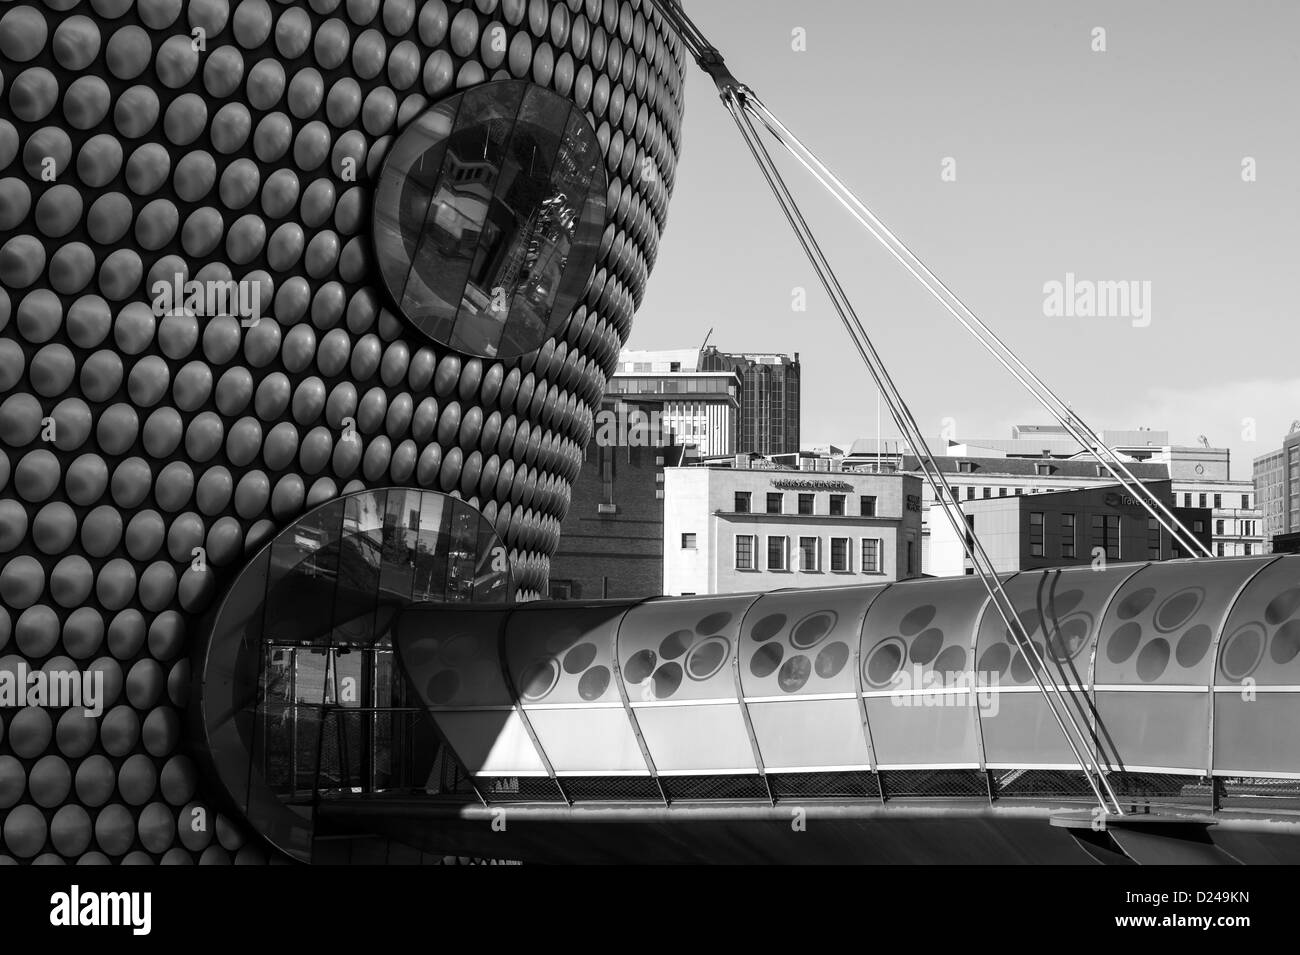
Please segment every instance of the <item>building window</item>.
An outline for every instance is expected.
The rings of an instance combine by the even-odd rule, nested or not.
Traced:
[[[1250,498],[1248,494],[1241,494],[1241,509],[1250,509]]]
[[[1215,524],[1215,534],[1221,536],[1225,533],[1225,521],[1222,519],[1216,519]]]
[[[766,512],[769,514],[779,514],[783,513],[783,505],[784,495],[779,492],[766,494]]]
[[[788,539],[784,536],[773,536],[767,538],[767,570],[772,571],[783,571],[787,569],[787,555]]]
[[[1052,473],[1052,466],[1048,464],[1035,464],[1035,474],[1038,476],[1050,476]]]
[[[1044,516],[1042,512],[1031,512],[1029,516],[1030,520],[1030,556],[1044,556]]]
[[[376,243],[375,278],[387,292],[397,311],[429,338],[460,353],[495,359],[513,358],[535,351],[564,324],[585,289],[599,254],[606,213],[607,178],[600,142],[578,106],[541,85],[523,81],[482,84],[439,101],[416,121],[408,123],[378,171],[370,231]],[[497,298],[508,305],[504,312],[487,306]]]
[[[681,533],[681,545],[682,549],[696,549],[697,545],[697,533]]]
[[[800,494],[798,497],[798,513],[801,515],[812,515],[814,512],[814,494]]]
[[[839,494],[832,494],[829,498],[829,514],[832,516],[843,516],[845,512],[845,495]]]
[[[1101,547],[1107,559],[1119,559],[1119,538],[1120,520],[1118,515],[1108,515],[1094,514],[1091,521],[1094,547]]]
[[[1248,542],[1244,542],[1244,556],[1252,556],[1252,542],[1246,541]]]
[[[999,497],[1003,497],[1007,496],[1007,487],[999,487]]]
[[[1222,495],[1217,493],[1213,495],[1213,507],[1216,509],[1222,509]]]
[[[862,543],[862,549],[861,572],[875,574],[883,572],[881,557],[881,540],[874,538],[863,538]]]
[[[1217,556],[1221,557],[1225,556],[1225,546],[1223,542],[1219,542],[1217,545]]]
[[[982,496],[986,499],[991,498],[991,487],[984,487]]]
[[[751,496],[751,492],[735,492],[734,499],[735,513],[742,514],[750,513]]]
[[[799,541],[800,561],[800,570],[807,572],[816,572],[820,570],[819,561],[819,547],[820,539],[816,537],[800,537]]]
[[[1203,520],[1194,520],[1193,525],[1193,534],[1203,534],[1205,526]]]
[[[974,463],[969,461],[958,461],[958,469],[959,473],[973,473],[975,469]]]
[[[832,537],[830,543],[830,559],[832,572],[850,572],[851,568],[849,564],[849,539]]]
[[[1159,560],[1162,556],[1161,535],[1159,523],[1153,516],[1147,519],[1148,543],[1148,559]]]
[[[735,569],[740,570],[754,570],[754,535],[738,535],[735,539]]]
[[[1097,477],[1107,477],[1107,471],[1105,466],[1098,464],[1095,469]]]
[[[1060,518],[1061,540],[1060,546],[1062,558],[1073,559],[1076,555],[1076,516],[1072,513],[1061,513]]]
[[[1014,496],[1022,496],[1023,492],[1023,488],[1018,487],[1014,489]]]
[[[972,486],[968,486],[966,489],[966,499],[971,500],[975,499],[975,493],[976,489]]]
[[[860,495],[860,516],[867,517],[876,517],[876,496],[872,495]],[[958,491],[954,489],[954,496]]]
[[[1184,507],[1188,508],[1192,508],[1192,495],[1189,491],[1184,494]]]
[[[1207,507],[1207,493],[1199,493],[1199,507],[1203,509]]]

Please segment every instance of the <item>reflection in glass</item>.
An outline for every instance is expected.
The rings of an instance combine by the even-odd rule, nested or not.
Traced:
[[[257,656],[257,701],[252,715],[257,727],[249,757],[271,791],[290,802],[309,802],[318,791],[372,792],[439,787],[449,761],[439,756],[444,748],[423,707],[410,698],[405,676],[395,662],[388,627],[393,611],[415,600],[462,602],[511,599],[512,590],[505,552],[487,520],[469,504],[432,491],[398,488],[357,493],[318,507],[280,533],[268,547],[269,561],[250,563],[252,573],[265,566],[262,606],[252,616],[261,619],[260,639],[253,628],[244,636]]]
[[[601,148],[584,114],[570,100],[526,81],[493,82],[452,97],[411,123],[394,144],[381,169],[374,207],[374,235],[383,283],[404,316],[430,337],[461,352],[486,357],[514,357],[536,350],[569,315],[588,282],[604,230],[607,182]]]
[[[441,601],[446,599],[447,552],[437,544],[447,536],[450,526],[450,509],[444,509],[444,502],[450,500],[437,494],[422,495],[420,522],[417,538],[415,577],[413,592],[413,601]]]

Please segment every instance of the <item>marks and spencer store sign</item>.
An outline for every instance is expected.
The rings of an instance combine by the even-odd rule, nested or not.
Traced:
[[[852,484],[840,481],[826,481],[779,479],[772,482],[773,486],[779,489],[786,490],[815,491],[836,491],[851,492],[855,489]]]

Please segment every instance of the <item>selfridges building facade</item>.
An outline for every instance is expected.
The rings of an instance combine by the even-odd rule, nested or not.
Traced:
[[[383,607],[412,601],[489,602],[544,594],[549,563],[597,407],[655,260],[675,173],[683,103],[683,50],[648,0],[53,0],[4,6],[0,22],[0,862],[244,863],[321,857],[290,831],[314,791],[464,790],[454,753],[432,741],[391,660]],[[255,616],[258,637],[227,653],[213,632],[246,634]],[[391,861],[431,861],[435,857],[381,849]]]

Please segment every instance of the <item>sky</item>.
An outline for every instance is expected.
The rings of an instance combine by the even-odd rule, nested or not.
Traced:
[[[1233,479],[1250,479],[1252,458],[1275,448],[1300,412],[1300,317],[1295,278],[1300,268],[1300,7],[1294,0],[1085,0],[688,0],[687,9],[731,68],[959,296],[1092,427],[1168,429],[1174,443],[1230,447]],[[707,77],[692,65],[688,77],[681,162],[660,253],[627,347],[641,349],[699,347],[706,333],[724,351],[799,352],[802,363],[802,444],[844,443],[877,434],[875,388]],[[927,439],[935,440],[947,424],[958,439],[1009,437],[1011,424],[1049,421],[1047,413],[788,155],[782,169]],[[1071,274],[1080,282],[1131,282],[1150,291],[1144,313],[1049,315],[1046,288]],[[799,288],[807,290],[806,312],[793,309]],[[885,414],[883,436],[898,434]]]

